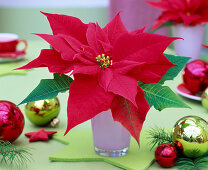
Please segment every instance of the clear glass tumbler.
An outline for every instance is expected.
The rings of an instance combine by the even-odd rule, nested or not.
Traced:
[[[130,141],[130,135],[128,131],[118,122],[114,122],[112,115],[111,110],[109,110],[100,113],[91,120],[92,126],[93,138],[95,151],[98,155],[110,157],[118,157],[126,155],[128,152]]]

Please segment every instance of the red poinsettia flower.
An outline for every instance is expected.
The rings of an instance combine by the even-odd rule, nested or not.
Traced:
[[[162,10],[162,13],[157,20],[157,23],[153,26],[152,30],[153,30],[159,27],[163,24],[168,21],[172,21],[176,24],[184,23],[186,27],[187,26],[190,26],[188,25],[194,26],[198,24],[203,24],[208,22],[208,1],[206,0],[161,0],[157,1],[148,1],[148,3],[154,7],[159,9]]]
[[[174,66],[163,54],[168,45],[177,38],[163,36],[155,34],[143,33],[144,29],[136,30],[132,32],[128,32],[121,21],[119,14],[109,23],[102,29],[97,23],[84,24],[77,18],[68,16],[55,14],[43,13],[48,19],[54,35],[42,34],[37,34],[51,45],[54,49],[43,49],[39,57],[19,69],[29,69],[39,67],[47,67],[51,73],[68,73],[71,71],[74,76],[74,80],[69,88],[68,111],[68,124],[66,134],[71,129],[79,124],[84,122],[92,118],[101,112],[111,109],[114,120],[120,122],[131,134],[138,142],[141,129],[147,113],[150,108],[144,96],[144,92],[138,85],[137,80],[146,83],[157,83],[168,70]]]
[[[202,45],[206,48],[208,48],[208,45]]]

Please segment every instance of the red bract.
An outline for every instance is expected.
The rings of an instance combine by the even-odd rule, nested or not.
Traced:
[[[208,48],[208,45],[202,45],[206,48]]]
[[[176,24],[184,23],[185,26],[190,26],[188,25],[194,26],[198,24],[203,24],[208,22],[208,1],[206,0],[161,0],[157,1],[148,1],[148,3],[154,7],[159,9],[162,10],[162,13],[157,20],[157,23],[152,27],[152,31],[153,30],[159,27],[163,24],[168,21],[173,21],[175,25]]]
[[[83,23],[78,19],[73,17],[62,15],[44,13],[47,17],[53,31],[53,35],[40,34],[38,35],[47,41],[54,49],[43,49],[39,57],[19,69],[29,69],[39,67],[48,67],[50,72],[67,73],[71,71],[74,76],[74,80],[70,86],[68,104],[68,124],[66,134],[71,129],[79,124],[84,122],[92,118],[101,112],[111,109],[114,120],[120,122],[131,134],[138,142],[141,129],[147,113],[150,108],[144,96],[144,92],[138,86],[137,80],[146,83],[157,83],[161,78],[170,68],[174,66],[163,54],[168,45],[177,38],[163,36],[155,34],[143,33],[144,29],[136,30],[133,32],[128,32],[121,21],[119,14],[109,23],[102,29],[97,23],[90,23],[87,25]]]

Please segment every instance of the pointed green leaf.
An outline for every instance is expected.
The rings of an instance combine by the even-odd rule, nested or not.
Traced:
[[[186,64],[191,58],[190,57],[176,56],[167,54],[163,54],[168,58],[168,60],[171,62],[176,65],[178,66],[173,67],[170,69],[168,71],[161,79],[159,82],[161,84],[162,84],[167,80],[173,80],[180,72],[184,67]]]
[[[58,94],[58,93],[67,91],[68,89],[69,91],[69,86],[72,82],[74,80],[70,77],[67,77],[69,76],[62,74],[61,76],[59,73],[55,73],[54,75],[54,79],[45,79],[41,80],[38,86],[18,105],[25,103],[36,101],[38,100],[51,99],[57,96]]]
[[[145,93],[145,97],[150,106],[154,106],[155,108],[156,109],[160,111],[166,108],[191,108],[183,102],[170,88],[166,86],[162,86],[159,84],[142,84],[140,83],[139,85]]]

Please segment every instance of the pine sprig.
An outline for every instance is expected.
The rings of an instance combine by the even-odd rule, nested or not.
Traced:
[[[194,159],[183,157],[179,158],[176,164],[176,165],[178,169],[179,170],[207,170],[208,168],[208,154],[206,155],[205,156]]]
[[[149,144],[151,146],[151,150],[155,147],[159,146],[160,144],[167,143],[173,144],[173,140],[171,139],[173,139],[172,132],[168,131],[164,129],[159,128],[155,129],[151,128],[153,129],[151,129],[147,132],[148,134],[148,139],[150,139]]]
[[[7,141],[7,142],[0,140],[0,162],[1,164],[4,163],[7,165],[12,167],[14,165],[20,169],[20,167],[24,166],[28,163],[26,162],[30,162],[31,157],[31,153],[28,150],[28,149],[22,147],[18,147]]]
[[[176,164],[178,170],[207,170],[208,168],[208,152],[207,154],[201,157],[195,158],[190,158],[183,156],[185,155],[180,155]],[[156,147],[160,145],[161,144],[165,143],[169,143],[173,145],[172,134],[173,133],[164,129],[158,128],[153,129],[153,128],[147,132],[148,134],[148,139],[150,139],[149,144],[151,147],[152,145],[151,150]],[[196,150],[195,151],[193,156],[196,155],[200,151]]]

